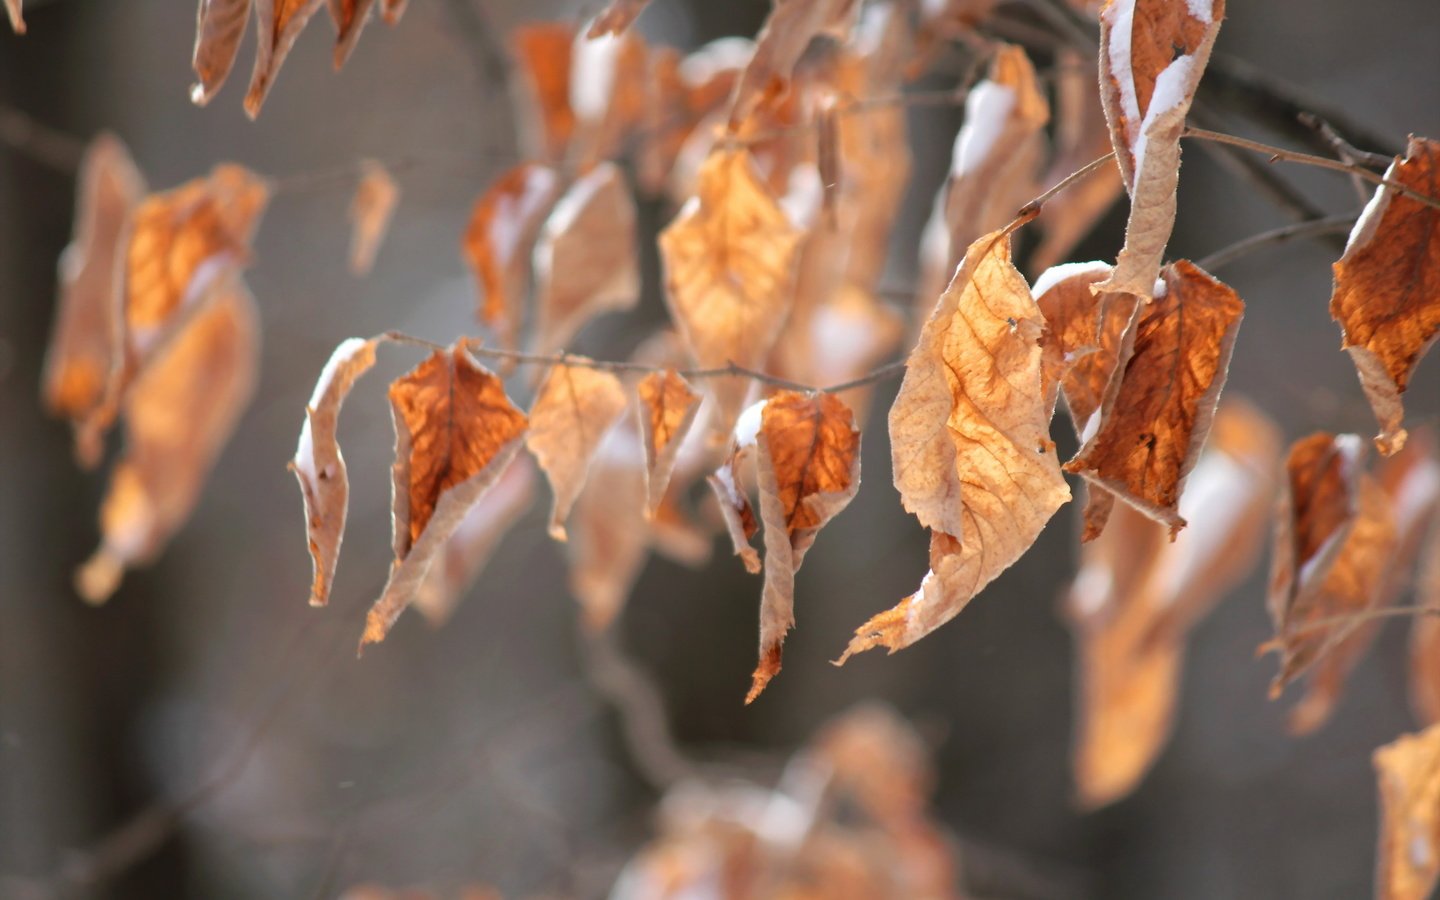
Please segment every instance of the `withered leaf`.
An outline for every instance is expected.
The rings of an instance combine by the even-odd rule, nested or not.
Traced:
[[[696,195],[658,238],[666,275],[666,299],[671,315],[697,362],[704,367],[721,367],[730,363],[750,367],[762,361],[770,350],[787,313],[794,276],[794,264],[801,235],[764,183],[757,176],[749,154],[739,149],[716,149],[702,166]],[[742,402],[746,385],[732,378],[714,386],[724,420],[732,419]]]
[[[527,446],[548,478],[554,497],[548,531],[555,540],[566,541],[565,521],[584,484],[591,461],[605,435],[628,406],[625,391],[616,375],[585,366],[586,359],[576,356],[576,365],[555,365],[540,386],[530,412],[530,429],[526,438]]]
[[[766,400],[760,401],[746,408],[738,418],[732,430],[729,451],[724,461],[707,479],[715,497],[734,550],[749,573],[758,575],[761,571],[760,556],[749,542],[760,528],[744,480],[750,471],[744,464],[754,456]]]
[[[192,56],[192,66],[199,80],[190,90],[191,102],[202,106],[207,104],[223,85],[233,66],[251,12],[251,0],[200,0],[197,15],[196,39]]]
[[[1272,505],[1273,475],[1280,449],[1278,429],[1255,409],[1229,400],[1217,413],[1213,439],[1192,475],[1180,505],[1194,524],[1171,543],[1166,527],[1121,504],[1108,530],[1083,548],[1081,566],[1066,597],[1065,611],[1077,644],[1078,703],[1073,759],[1078,802],[1087,809],[1109,804],[1133,790],[1160,752],[1171,732],[1187,633],[1255,564]]]
[[[752,702],[780,670],[784,637],[794,625],[794,579],[805,555],[821,529],[852,500],[860,484],[860,436],[850,409],[834,394],[810,395],[781,390],[764,402],[757,439],[756,470],[761,518],[765,531],[764,585],[761,602],[759,659],[745,703]]]
[[[400,189],[383,165],[373,160],[366,160],[362,165],[362,173],[349,212],[352,228],[349,261],[350,272],[357,276],[364,275],[372,269],[375,257],[388,229],[393,212],[399,201]]]
[[[1066,467],[1171,528],[1172,535],[1186,525],[1176,509],[1184,481],[1203,446],[1225,379],[1244,304],[1233,290],[1185,260],[1164,268],[1161,280],[1146,292],[1155,298],[1142,308],[1124,343],[1131,344],[1118,380],[1112,379],[1100,412],[1097,428]]]
[[[606,35],[618,35],[628,29],[640,15],[648,4],[650,0],[610,0],[609,4],[593,20],[587,32],[587,37],[593,39]]]
[[[368,614],[360,646],[382,641],[395,621],[414,598],[433,563],[475,502],[496,482],[518,449],[527,427],[527,417],[511,403],[499,378],[473,361],[461,341],[445,351],[438,351],[389,387],[396,437],[396,457],[392,472],[392,519],[395,560],[385,589]]]
[[[500,346],[511,349],[515,348],[522,321],[531,250],[541,222],[558,194],[560,178],[552,169],[533,163],[522,163],[499,177],[476,202],[462,241],[462,255],[476,274],[480,295],[477,319],[494,331]]]
[[[259,331],[255,303],[238,279],[229,279],[211,287],[213,295],[140,374],[125,396],[123,411],[126,435],[125,452],[114,468],[100,512],[102,541],[96,552],[76,573],[77,590],[87,602],[102,603],[113,593],[126,569],[151,562],[193,511],[208,474],[252,395],[257,370]]]
[[[883,644],[893,652],[910,645],[959,613],[980,590],[1019,558],[1070,494],[1048,435],[1050,409],[1042,389],[1042,336],[1046,324],[1023,279],[1011,262],[1009,233],[1001,230],[973,243],[948,289],[942,294],[907,362],[906,375],[889,416],[895,484],[906,508],[931,529],[931,570],[916,593],[859,627],[842,658]]]
[[[1386,456],[1400,449],[1405,442],[1402,397],[1418,364],[1440,333],[1440,210],[1381,185],[1352,230],[1344,255],[1334,265],[1334,289],[1330,305],[1331,315],[1341,326],[1344,346],[1358,370],[1363,389],[1381,426],[1375,443]],[[1429,197],[1440,197],[1440,142],[1412,136],[1405,159],[1397,159],[1386,172],[1387,179]]]
[[[633,136],[646,117],[652,91],[648,81],[650,70],[650,52],[644,40],[636,33],[596,36],[577,36],[573,47],[569,76],[569,104],[576,120],[571,155],[582,167],[601,160],[616,158],[624,152],[627,140]]]
[[[1111,0],[1101,11],[1100,84],[1101,96],[1117,160],[1131,203],[1125,242],[1111,278],[1096,289],[1150,297],[1174,223],[1180,162],[1180,141],[1189,109],[1226,11],[1224,0]]]
[[[693,390],[687,381],[671,368],[661,372],[648,373],[637,385],[638,411],[641,441],[644,452],[646,491],[645,511],[647,517],[653,517],[664,498],[684,439],[694,421],[703,397]]]
[[[55,324],[46,358],[43,385],[44,403],[52,413],[79,423],[102,402],[114,354],[112,334],[120,290],[120,263],[128,218],[145,193],[145,182],[121,140],[107,133],[99,135],[87,148],[80,169],[73,239],[61,256],[59,267],[60,295]]]
[[[571,26],[562,23],[539,22],[519,25],[511,33],[511,46],[514,56],[516,101],[526,157],[557,164],[564,159],[575,127],[575,117],[569,100],[572,50],[575,35]]]
[[[5,0],[5,5],[8,16],[13,32],[17,34],[26,34],[26,25],[24,21],[22,8],[23,4],[23,0]]]
[[[533,252],[537,310],[536,346],[543,354],[563,348],[588,321],[601,313],[629,309],[639,300],[640,280],[635,231],[636,212],[633,198],[619,167],[608,162],[598,164],[569,187],[544,222]]]
[[[408,0],[380,0],[381,4],[382,17],[387,25],[392,26],[396,25],[400,20],[408,5]]]
[[[1380,900],[1424,900],[1431,895],[1440,872],[1440,724],[1416,734],[1405,735],[1373,752],[1373,763],[1377,772],[1381,816],[1375,896]]]
[[[252,120],[258,116],[268,93],[294,42],[321,4],[322,0],[255,0],[257,27],[256,58],[251,80],[244,102],[245,111]]]
[[[769,98],[786,92],[794,69],[813,38],[825,32],[843,41],[853,28],[860,6],[859,0],[783,0],[773,5],[756,39],[755,50],[738,83],[732,103],[729,126],[732,131],[751,115],[757,105]]]
[[[349,57],[360,34],[369,17],[374,0],[328,0],[328,7],[337,31],[336,45],[334,50],[333,63],[336,70],[340,69]]]
[[[295,455],[289,466],[298,479],[305,508],[308,543],[314,570],[309,603],[312,607],[327,605],[346,523],[349,487],[347,470],[336,435],[339,411],[354,383],[375,364],[377,340],[350,338],[340,344],[322,370],[306,409]]]
[[[1419,719],[1428,724],[1440,723],[1440,613],[1418,615],[1412,626],[1410,657],[1410,685],[1411,705]],[[1427,545],[1421,555],[1422,563],[1416,592],[1418,605],[1430,609],[1440,609],[1440,518],[1432,525]]]

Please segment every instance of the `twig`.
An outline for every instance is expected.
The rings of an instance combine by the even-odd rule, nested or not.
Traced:
[[[1365,610],[1359,612],[1317,619],[1303,624],[1284,633],[1283,639],[1288,639],[1314,631],[1352,624],[1360,624],[1373,620],[1397,617],[1428,616],[1440,616],[1440,606],[1411,605],[1413,606],[1395,606]]]
[[[1032,219],[1038,214],[1045,203],[1072,185],[1093,173],[1116,158],[1113,151],[1094,160],[1067,176],[1050,188],[1024,205],[1016,214],[1016,220],[1008,227],[1013,228]]]
[[[78,169],[85,153],[85,143],[65,133],[42,124],[19,109],[4,105],[0,109],[0,142],[39,163],[62,173],[73,173]]]
[[[1196,265],[1200,268],[1211,272],[1268,245],[1281,243],[1298,238],[1310,238],[1322,235],[1343,234],[1349,230],[1359,213],[1345,213],[1286,225],[1250,236],[1218,250],[1197,261]]]

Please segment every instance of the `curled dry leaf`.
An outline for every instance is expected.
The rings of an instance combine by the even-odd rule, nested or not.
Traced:
[[[519,113],[524,157],[558,163],[564,159],[576,124],[574,113],[570,105],[571,54],[575,36],[574,31],[568,24],[549,22],[521,24],[511,32],[511,47],[514,56],[515,74],[513,86],[516,93],[514,107]]]
[[[1244,304],[1233,290],[1185,260],[1164,268],[1161,280],[1146,292],[1155,298],[1137,312],[1138,318],[1122,340],[1120,376],[1110,380],[1095,429],[1066,467],[1171,528],[1172,536],[1186,525],[1177,508],[1184,481],[1203,447],[1226,375]]]
[[[213,98],[228,77],[233,65],[250,16],[252,0],[200,0],[197,15],[196,37],[191,64],[199,81],[191,87],[190,98],[194,104],[204,106]]]
[[[373,160],[366,160],[362,165],[362,173],[349,212],[352,228],[349,261],[350,272],[357,276],[367,274],[372,268],[376,254],[386,235],[393,212],[399,201],[400,192],[398,186],[383,165]]]
[[[1440,724],[1416,734],[1405,735],[1373,752],[1373,763],[1377,773],[1381,816],[1375,896],[1380,900],[1424,900],[1431,895],[1440,872]]]
[[[337,32],[336,44],[333,56],[334,69],[339,70],[349,57],[357,40],[369,17],[374,0],[328,0],[328,7]]]
[[[1440,211],[1381,185],[1355,225],[1341,259],[1334,264],[1335,281],[1330,307],[1332,317],[1342,326],[1343,344],[1357,368],[1364,391],[1382,428],[1375,443],[1386,456],[1400,449],[1405,442],[1402,397],[1418,364],[1440,333]],[[1386,179],[1429,197],[1440,197],[1440,142],[1412,136],[1405,159],[1397,159],[1386,172]]]
[[[723,463],[706,479],[715,497],[734,550],[749,573],[758,575],[761,571],[761,560],[750,541],[760,528],[744,481],[750,470],[743,464],[754,456],[766,401],[761,401],[746,408],[738,418],[732,431],[729,452]]]
[[[193,510],[208,474],[253,393],[258,359],[258,314],[253,300],[237,278],[212,286],[213,295],[140,374],[124,398],[125,450],[115,467],[100,512],[102,539],[98,550],[76,573],[77,590],[90,603],[102,603],[113,593],[126,569],[152,561]]]
[[[522,163],[500,176],[475,203],[462,243],[462,255],[476,274],[480,295],[477,318],[494,332],[502,347],[513,350],[517,345],[529,272],[529,259],[536,236],[544,216],[554,202],[559,190],[559,177],[552,169],[533,163]]]
[[[739,149],[716,149],[702,166],[696,194],[658,238],[666,275],[666,298],[672,317],[699,365],[718,368],[731,363],[751,368],[763,360],[771,348],[788,312],[796,255],[801,235],[756,173],[749,154]],[[714,384],[723,422],[732,419],[742,402],[747,385],[735,378]]]
[[[586,35],[590,40],[607,35],[618,35],[627,30],[640,15],[648,4],[650,0],[611,0],[608,4],[591,23]]]
[[[633,198],[618,165],[607,162],[598,164],[569,187],[544,222],[533,252],[536,287],[537,321],[536,345],[541,354],[560,350],[591,319],[600,314],[632,308],[639,298],[640,278],[635,232],[636,214]]]
[[[1227,401],[1216,416],[1213,440],[1198,464],[1181,499],[1181,508],[1194,524],[1171,543],[1165,526],[1124,505],[1116,509],[1110,528],[1082,550],[1081,566],[1066,597],[1065,612],[1077,644],[1078,704],[1073,760],[1078,802],[1088,809],[1111,803],[1129,793],[1152,765],[1171,733],[1187,631],[1253,569],[1270,514],[1280,445],[1278,430],[1264,415],[1246,404]]]
[[[112,329],[118,306],[120,287],[120,262],[128,218],[145,193],[145,182],[122,142],[110,134],[100,134],[87,148],[80,167],[74,235],[61,257],[59,267],[60,295],[56,320],[45,362],[43,397],[49,411],[78,425],[101,404],[114,359]]]
[[[1186,117],[1225,14],[1225,0],[1110,0],[1101,12],[1100,92],[1120,172],[1132,200],[1125,242],[1111,278],[1096,289],[1150,297],[1174,223],[1180,162],[1180,143]]]
[[[917,592],[858,628],[842,659],[882,644],[893,651],[910,645],[956,615],[985,586],[1029,548],[1056,510],[1071,498],[1047,431],[1051,410],[1043,395],[1041,338],[1046,324],[1023,279],[1011,262],[1009,233],[1001,230],[973,243],[949,288],[941,296],[907,362],[906,374],[890,414],[893,471],[904,506],[931,529],[931,569]]]
[[[673,368],[660,372],[651,372],[641,379],[637,386],[639,428],[644,453],[646,490],[645,511],[647,518],[652,518],[664,499],[683,442],[701,405],[702,397]]]
[[[1360,627],[1363,615],[1376,606],[1382,595],[1385,572],[1395,548],[1396,532],[1392,507],[1383,489],[1362,468],[1363,446],[1356,435],[1333,436],[1322,431],[1293,443],[1286,462],[1285,488],[1277,517],[1268,604],[1276,636],[1266,647],[1281,654],[1281,668],[1271,686],[1272,697]]]
[[[396,437],[396,457],[392,472],[392,519],[395,560],[385,589],[368,614],[360,647],[383,640],[396,619],[412,601],[434,562],[471,508],[498,479],[518,449],[527,427],[527,417],[511,403],[499,378],[473,361],[461,342],[434,354],[389,387]]]
[[[245,111],[252,120],[258,116],[268,93],[294,42],[321,4],[322,0],[255,0],[257,31],[256,58],[251,80],[244,102]]]
[[[732,132],[754,113],[755,107],[768,99],[788,92],[792,73],[812,39],[826,33],[843,42],[853,29],[861,4],[856,0],[784,0],[773,5],[756,39],[755,50],[738,83],[730,111],[729,128]]]
[[[350,338],[340,344],[322,370],[306,409],[295,455],[289,466],[299,481],[305,510],[308,544],[313,566],[313,579],[309,602],[310,606],[325,606],[328,602],[347,519],[349,486],[347,470],[337,437],[338,414],[354,383],[375,364],[377,340]]]
[[[576,357],[578,365],[558,365],[553,367],[538,391],[530,412],[530,429],[526,438],[527,446],[548,478],[554,495],[549,527],[551,537],[560,541],[566,540],[565,521],[584,484],[591,461],[605,435],[628,406],[625,392],[618,378],[611,373],[585,367],[585,358]]]

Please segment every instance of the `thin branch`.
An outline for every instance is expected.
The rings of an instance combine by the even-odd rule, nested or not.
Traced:
[[[1360,624],[1374,620],[1399,617],[1428,616],[1440,616],[1440,606],[1413,605],[1411,606],[1394,606],[1368,610],[1313,620],[1285,632],[1284,639],[1288,639],[1314,631],[1340,626]],[[1262,645],[1262,649],[1279,640]]]
[[[1318,237],[1322,235],[1343,234],[1348,231],[1359,214],[1352,212],[1299,222],[1255,234],[1220,249],[1197,261],[1196,265],[1202,269],[1212,272],[1269,245],[1283,243],[1294,239]]]
[[[1107,163],[1115,160],[1115,153],[1111,151],[1087,164],[1069,175],[1041,194],[1027,203],[1017,212],[1015,221],[1008,227],[1012,229],[1033,219],[1041,210],[1045,203],[1074,184],[1097,171]]]

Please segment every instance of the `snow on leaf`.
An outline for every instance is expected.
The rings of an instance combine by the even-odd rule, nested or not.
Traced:
[[[535,163],[523,163],[504,173],[492,183],[475,203],[462,242],[462,255],[476,275],[480,297],[476,318],[494,332],[498,343],[506,349],[515,349],[522,323],[531,252],[540,225],[559,192],[559,177],[553,170]]]

